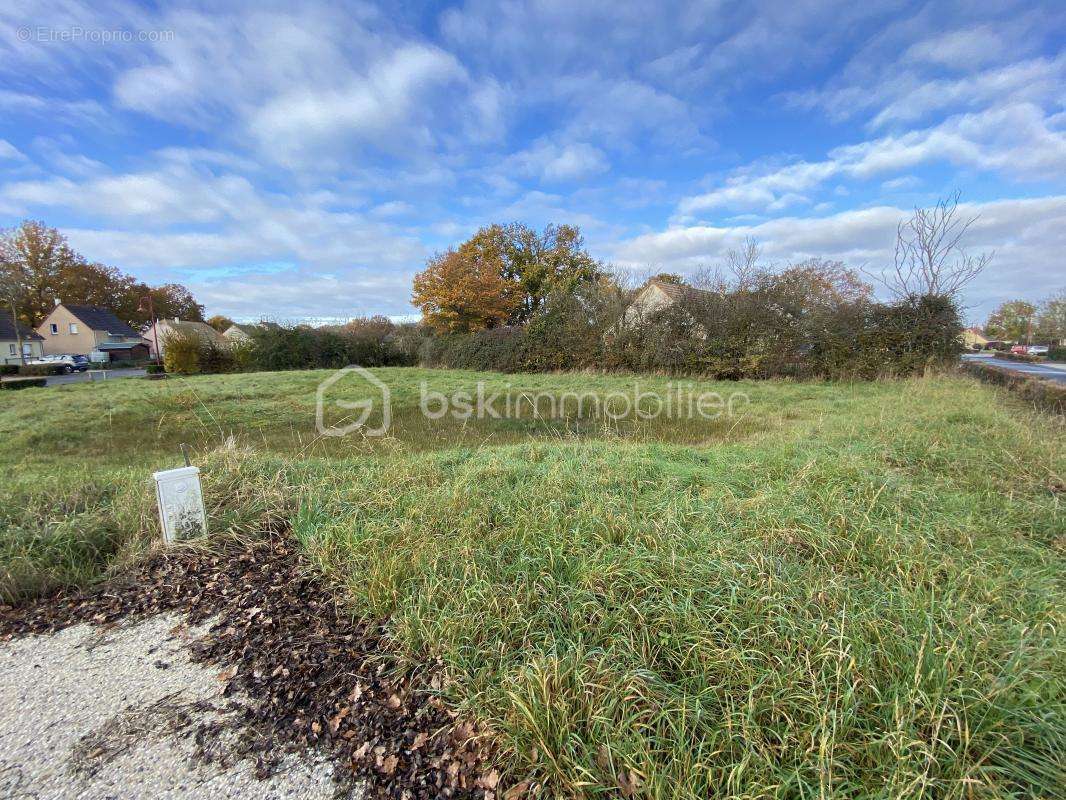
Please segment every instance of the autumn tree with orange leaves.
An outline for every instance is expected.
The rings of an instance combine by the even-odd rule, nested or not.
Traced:
[[[416,276],[412,303],[422,308],[425,322],[439,332],[469,332],[504,324],[519,325],[529,322],[552,292],[572,292],[581,284],[593,282],[603,275],[602,266],[585,251],[583,239],[577,226],[549,224],[541,233],[517,222],[507,225],[493,225],[482,228],[467,242],[430,260],[425,271]]]
[[[518,286],[504,277],[502,252],[492,241],[480,240],[476,237],[457,248],[439,254],[429,261],[425,270],[415,277],[413,285],[413,303],[421,308],[425,323],[440,333],[467,333],[504,324],[508,321],[520,302]]]

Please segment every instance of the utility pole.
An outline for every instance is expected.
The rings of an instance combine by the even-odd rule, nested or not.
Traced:
[[[16,305],[13,296],[9,295],[8,299],[11,312],[18,350],[18,354],[20,365],[25,366],[25,354],[24,347],[21,335],[21,331],[18,320]]]

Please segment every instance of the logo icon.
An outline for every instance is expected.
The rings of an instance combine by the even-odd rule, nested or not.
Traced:
[[[316,394],[316,429],[321,436],[342,437],[359,430],[367,437],[380,437],[386,434],[391,424],[391,395],[387,385],[365,368],[355,365],[350,365],[340,369],[319,384]],[[326,394],[339,384],[337,393],[343,388],[354,392],[356,385],[362,385],[363,395],[369,395],[357,400],[336,398],[330,404]],[[353,421],[351,414],[346,415],[336,424],[326,425],[326,410],[334,407],[346,412],[360,412]],[[373,428],[364,428],[374,410],[378,397],[381,405],[381,425]]]

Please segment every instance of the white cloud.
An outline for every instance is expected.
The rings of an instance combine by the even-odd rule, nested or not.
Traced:
[[[502,168],[505,173],[516,172],[521,175],[538,178],[545,182],[561,182],[578,181],[605,172],[609,169],[609,163],[604,153],[597,148],[582,142],[562,143],[540,140],[525,150],[513,155],[506,160]]]
[[[852,266],[880,270],[890,267],[897,223],[908,215],[910,210],[883,206],[874,208],[848,211],[825,217],[785,217],[757,223],[726,226],[688,226],[642,235],[620,243],[613,254],[617,264],[636,269],[659,268],[689,272],[714,263],[749,236],[761,242],[767,260],[782,263],[818,256],[841,259]],[[960,205],[959,214],[965,217],[978,216],[964,241],[970,252],[995,251],[992,265],[979,281],[969,287],[964,300],[982,315],[1005,298],[1019,296],[1041,299],[1062,285],[1062,252],[1066,251],[1066,195],[1045,197]]]
[[[903,61],[923,62],[963,69],[967,69],[995,61],[1000,58],[1006,48],[1006,43],[1001,33],[990,26],[977,26],[969,28],[955,30],[921,40],[910,46],[903,55]]]
[[[832,178],[866,180],[878,175],[906,170],[927,162],[938,161],[1002,173],[1016,178],[1039,178],[1066,172],[1066,137],[1038,107],[1026,102],[976,113],[955,116],[934,127],[837,148],[831,151],[827,160],[819,162],[799,162],[762,174],[751,174],[750,170],[740,171],[727,179],[724,186],[702,194],[683,199],[677,207],[681,215],[688,216],[716,208],[760,208],[779,210]]]
[[[26,158],[24,154],[13,145],[4,139],[0,139],[0,160],[22,161]]]

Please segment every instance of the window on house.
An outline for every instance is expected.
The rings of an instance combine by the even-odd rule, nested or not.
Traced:
[[[78,332],[78,328],[76,323],[69,323],[69,333],[75,336]]]
[[[51,323],[50,326],[50,333],[53,335],[58,335],[59,329],[57,323]]]

